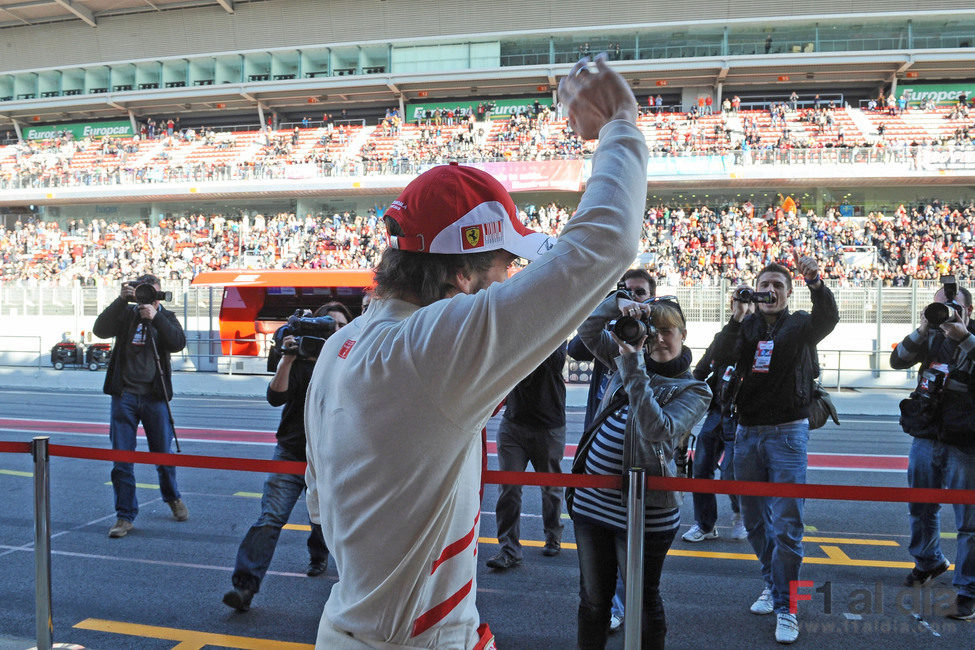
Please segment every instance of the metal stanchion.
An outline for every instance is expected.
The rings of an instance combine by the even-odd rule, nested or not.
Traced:
[[[35,611],[37,646],[38,650],[51,650],[53,641],[53,627],[51,597],[50,509],[49,471],[49,436],[34,437],[31,443],[31,451],[34,463],[34,512],[35,534]]]
[[[641,632],[643,601],[643,567],[645,515],[645,470],[641,468],[629,468],[629,491],[627,503],[627,558],[625,592],[626,615],[624,619],[624,649],[629,650],[639,650],[641,646]]]

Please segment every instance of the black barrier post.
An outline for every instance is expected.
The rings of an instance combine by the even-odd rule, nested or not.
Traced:
[[[629,490],[627,504],[627,559],[625,589],[625,603],[627,614],[624,619],[624,649],[629,650],[639,650],[641,646],[641,631],[643,600],[643,572],[645,500],[645,470],[641,468],[629,468]]]
[[[53,641],[53,627],[51,597],[50,509],[49,454],[49,437],[41,436],[31,440],[31,452],[34,463],[34,512],[35,536],[35,614],[37,646],[38,650],[51,650]]]

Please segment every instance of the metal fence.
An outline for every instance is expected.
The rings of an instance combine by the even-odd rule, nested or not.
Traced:
[[[836,281],[827,281],[837,300],[842,324],[916,324],[920,311],[940,285],[937,281],[912,281],[909,287],[889,287],[876,280],[859,287]],[[118,284],[96,286],[64,285],[30,281],[0,282],[0,316],[69,316],[94,317],[118,296]],[[732,286],[726,279],[709,285],[673,288],[689,322],[725,322],[729,316],[729,297]],[[193,287],[186,280],[176,283],[163,281],[174,296],[165,307],[185,318],[205,318],[212,313],[215,318],[219,310],[222,293],[219,289]],[[795,291],[790,308],[810,310],[812,304],[806,291]]]

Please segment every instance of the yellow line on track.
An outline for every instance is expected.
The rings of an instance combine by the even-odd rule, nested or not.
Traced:
[[[112,633],[130,636],[159,639],[179,642],[172,650],[200,650],[208,645],[243,650],[311,650],[315,647],[310,644],[278,641],[267,639],[218,634],[175,628],[161,627],[89,618],[77,623],[74,628]]]
[[[873,546],[898,547],[898,543],[892,540],[848,538],[805,537],[804,542],[812,544],[820,544],[827,557],[804,556],[803,563],[814,564],[909,569],[915,565],[911,562],[873,560],[849,558],[838,546],[828,544],[869,545]],[[757,561],[756,556],[750,552],[745,553],[691,550],[671,548],[667,554],[676,557],[692,557],[712,559]],[[310,525],[286,524],[283,529],[306,532],[310,531]],[[535,540],[521,540],[522,546],[544,548],[544,542]],[[496,538],[479,537],[478,543],[495,545],[500,544]],[[577,544],[562,542],[562,548],[568,550],[577,550]]]
[[[12,470],[0,469],[0,474],[13,476],[26,477],[33,477],[33,472],[28,472]]]
[[[234,492],[234,496],[244,497],[259,498],[263,497],[263,493],[249,492]]]
[[[838,538],[816,537],[804,537],[803,541],[810,543],[833,544],[869,545],[895,547],[900,546],[897,542],[893,540],[872,539],[850,538]]]

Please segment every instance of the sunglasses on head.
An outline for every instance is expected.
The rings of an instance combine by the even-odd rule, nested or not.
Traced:
[[[671,295],[666,295],[664,296],[657,296],[649,298],[643,301],[644,304],[651,304],[663,303],[675,307],[683,319],[684,316],[678,300],[677,296]]]

